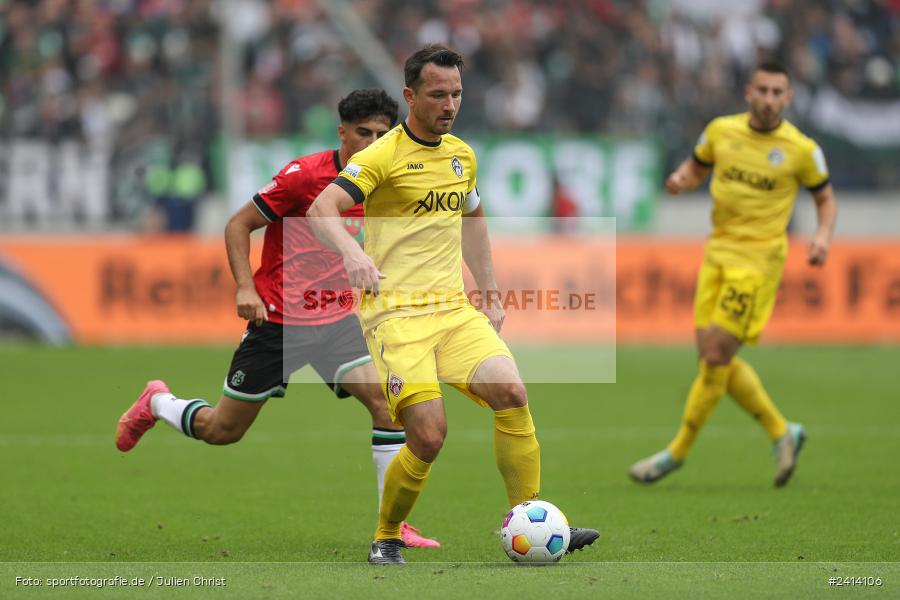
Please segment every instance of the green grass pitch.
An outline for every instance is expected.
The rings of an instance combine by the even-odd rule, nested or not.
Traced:
[[[502,484],[493,463],[491,415],[454,392],[447,399],[450,435],[410,521],[445,544],[442,550],[408,550],[406,569],[373,568],[364,563],[375,520],[376,501],[367,412],[354,400],[335,400],[322,384],[291,385],[287,398],[271,400],[243,441],[230,447],[212,447],[182,437],[161,423],[128,455],[113,448],[114,423],[150,377],[162,377],[181,396],[217,399],[231,352],[229,348],[47,348],[4,346],[0,350],[3,377],[0,434],[0,597],[152,598],[156,597],[313,598],[324,597],[505,598],[651,597],[798,598],[900,597],[900,391],[900,348],[761,347],[744,352],[787,417],[807,424],[809,439],[793,481],[785,489],[773,490],[770,445],[763,431],[726,397],[710,419],[684,468],[653,487],[637,486],[625,474],[631,462],[661,448],[674,432],[696,364],[690,348],[619,348],[616,384],[530,385],[530,399],[543,451],[542,497],[560,505],[573,524],[600,528],[604,535],[596,545],[549,568],[517,567],[502,554],[496,532],[506,508]],[[49,587],[48,578],[107,577],[150,579],[144,588]],[[828,584],[829,577],[879,577],[881,585],[864,586],[855,579],[852,591]],[[188,579],[190,586],[156,586],[155,576]],[[225,587],[193,585],[194,577],[225,578]],[[17,585],[16,576],[41,578],[42,586]]]

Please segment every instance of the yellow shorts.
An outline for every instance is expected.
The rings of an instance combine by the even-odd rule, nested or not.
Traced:
[[[486,316],[470,305],[422,315],[392,318],[382,322],[366,334],[366,341],[388,402],[391,417],[396,423],[401,409],[413,404],[442,397],[439,381],[450,384],[481,405],[486,406],[485,402],[470,391],[468,387],[477,368],[487,358],[498,355],[512,358],[512,354],[505,343],[494,330]]]
[[[758,340],[773,311],[782,271],[781,267],[772,269],[768,274],[752,268],[722,265],[705,259],[699,273],[694,305],[695,328],[702,329],[713,324],[727,331],[745,343],[753,344]]]

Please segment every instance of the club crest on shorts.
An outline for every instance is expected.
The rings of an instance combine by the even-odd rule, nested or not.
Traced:
[[[461,163],[457,157],[453,156],[451,160],[451,167],[458,178],[461,178],[463,173],[463,167]]]
[[[230,385],[233,387],[239,387],[244,381],[245,377],[245,373],[241,370],[235,371],[230,380]]]
[[[388,388],[391,394],[395,397],[399,397],[403,387],[404,382],[398,375],[390,374],[388,381]]]

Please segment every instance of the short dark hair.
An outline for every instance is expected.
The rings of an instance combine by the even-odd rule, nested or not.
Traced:
[[[430,44],[411,55],[407,60],[404,67],[405,85],[410,88],[416,88],[420,83],[421,71],[425,65],[431,63],[441,67],[456,67],[459,69],[463,68],[464,62],[461,55],[441,44]]]
[[[760,71],[777,74],[783,74],[790,80],[791,78],[789,73],[785,67],[779,62],[772,60],[767,60],[757,64],[753,71],[753,73]]]
[[[353,91],[339,101],[338,110],[341,122],[348,123],[357,123],[374,117],[383,116],[387,117],[392,128],[397,122],[399,108],[397,102],[381,89],[359,89]]]

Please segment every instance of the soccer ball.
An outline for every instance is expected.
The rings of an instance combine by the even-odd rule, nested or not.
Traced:
[[[512,508],[504,518],[500,532],[502,548],[513,561],[525,563],[542,564],[558,562],[565,553],[570,540],[570,530],[566,516],[554,505],[546,501],[537,500],[524,502]]]

